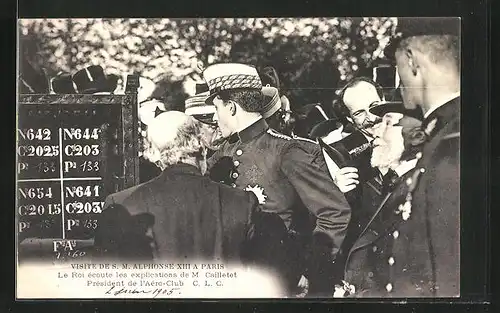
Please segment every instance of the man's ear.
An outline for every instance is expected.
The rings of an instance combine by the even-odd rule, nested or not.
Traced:
[[[418,62],[416,56],[410,48],[409,48],[405,50],[405,55],[408,61],[408,65],[412,72],[415,77],[417,75],[417,71],[419,67]]]
[[[233,117],[236,113],[237,107],[236,108],[236,103],[234,101],[230,100],[228,103],[230,112]]]

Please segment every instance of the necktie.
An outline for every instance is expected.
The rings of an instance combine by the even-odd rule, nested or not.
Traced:
[[[383,179],[382,186],[383,184],[383,189],[387,192],[391,191],[394,187],[399,177],[397,173],[394,170],[390,169],[389,170],[383,177]]]

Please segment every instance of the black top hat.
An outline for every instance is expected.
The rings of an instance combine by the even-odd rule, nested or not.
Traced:
[[[66,73],[62,73],[53,78],[51,81],[52,90],[56,93],[59,94],[75,94],[77,93],[75,89],[71,75]]]
[[[406,116],[412,117],[419,120],[423,120],[422,111],[419,109],[409,109],[405,108],[403,102],[396,101],[392,102],[387,101],[383,101],[376,104],[369,109],[370,113],[371,113],[380,117],[384,116],[387,113],[391,112],[396,113],[400,113]]]
[[[384,50],[384,54],[389,58],[393,58],[396,50],[402,40],[409,37],[429,35],[445,35],[460,36],[460,18],[456,17],[400,17],[396,26],[396,32],[402,35],[392,38],[391,40]]]
[[[357,168],[360,182],[365,182],[374,176],[374,170],[371,166],[371,162],[372,146],[370,141],[360,132],[356,131],[341,140],[328,145],[320,138],[318,138],[319,144],[335,163],[341,168],[348,166]]]
[[[333,131],[338,129],[342,127],[343,125],[339,120],[335,118],[336,119],[331,119],[325,120],[317,124],[310,130],[309,135],[310,138],[319,138],[323,137],[327,135]]]
[[[312,129],[318,124],[327,120],[332,119],[327,109],[323,107],[320,103],[311,103],[303,106],[297,110],[297,119],[294,132],[299,136],[313,138],[310,137]]]
[[[73,80],[77,87],[79,93],[87,93],[108,92],[112,92],[116,89],[118,80],[118,76],[114,75],[106,76],[102,67],[98,65],[93,65],[78,71],[73,76]]]
[[[305,117],[305,121],[310,125],[312,126],[316,125],[321,122],[322,122],[331,118],[330,113],[323,105],[319,103],[314,103],[316,104],[309,104],[304,107],[306,111]]]

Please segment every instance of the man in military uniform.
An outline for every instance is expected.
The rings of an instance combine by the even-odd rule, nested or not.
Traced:
[[[396,44],[396,60],[401,83],[402,98],[407,109],[421,108],[424,118],[420,132],[412,138],[423,143],[416,168],[406,174],[396,188],[382,203],[375,218],[356,242],[350,253],[345,279],[355,286],[356,294],[361,296],[394,297],[451,297],[459,295],[460,266],[459,249],[460,226],[459,221],[459,136],[460,123],[459,108],[460,72],[459,41],[456,35],[459,29],[459,19],[401,19],[400,24],[405,37]],[[367,258],[371,264],[364,273],[356,278],[351,269],[363,267]],[[382,219],[376,224],[375,219]],[[364,258],[359,256],[366,253]]]
[[[460,295],[460,204],[459,200],[460,136],[460,44],[459,36],[460,22],[458,18],[437,18],[435,19],[410,19],[401,21],[401,28],[405,36],[398,45],[395,55],[401,86],[402,97],[407,108],[421,107],[424,118],[422,126],[428,136],[417,168],[422,174],[411,196],[411,214],[400,230],[400,240],[396,242],[393,248],[393,254],[396,261],[393,280],[393,295],[433,297],[452,297]]]
[[[312,238],[309,245],[312,256],[310,264],[315,264],[315,268],[309,267],[310,296],[330,296],[334,293],[331,281],[331,272],[336,255],[343,240],[350,217],[350,208],[344,196],[333,183],[320,152],[310,153],[311,146],[304,147],[304,143],[270,129],[260,113],[264,104],[262,92],[262,84],[255,68],[242,64],[216,64],[206,68],[203,75],[210,88],[211,96],[206,100],[216,105],[216,119],[223,136],[229,139],[209,160],[209,167],[225,156],[231,158],[234,165],[232,187],[254,191],[266,210],[275,212],[283,219],[290,236],[294,236],[298,233]],[[304,259],[307,253],[304,245],[300,248],[288,249],[277,265],[291,294],[304,271],[300,259]],[[310,224],[312,216],[315,221],[315,226]]]

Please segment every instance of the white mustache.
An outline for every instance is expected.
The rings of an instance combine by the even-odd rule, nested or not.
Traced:
[[[217,127],[213,133],[211,140],[212,145],[217,146],[221,144],[225,141],[225,139],[222,135],[222,131],[221,133],[220,128]]]

